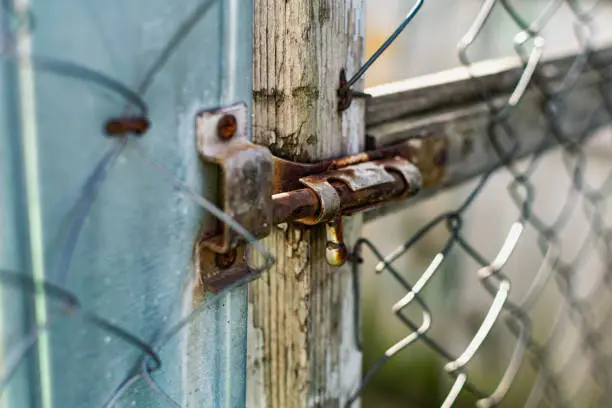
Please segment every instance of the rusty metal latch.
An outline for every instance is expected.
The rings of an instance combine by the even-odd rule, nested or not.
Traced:
[[[346,199],[344,203],[338,191],[330,182],[335,180],[344,184],[352,194],[369,190],[374,192],[393,186],[396,182],[393,172],[399,175],[405,187],[403,193],[397,197],[406,196],[416,193],[420,189],[421,183],[420,174],[416,167],[403,158],[394,157],[386,160],[363,162],[323,173],[300,178],[299,181],[313,191],[317,196],[319,203],[319,207],[315,216],[301,218],[296,221],[310,226],[325,222],[327,234],[326,255],[327,262],[333,266],[340,266],[346,262],[348,254],[342,235],[342,215],[349,215],[381,204],[383,197],[368,196],[368,200],[354,200]]]
[[[327,232],[326,258],[329,264],[339,266],[346,261],[348,254],[342,235],[342,215],[350,215],[395,200],[406,198],[417,193],[422,185],[421,172],[406,158],[411,156],[410,147],[403,145],[312,164],[297,163],[274,157],[266,147],[255,145],[248,140],[248,110],[244,103],[200,113],[196,121],[197,148],[204,160],[220,167],[220,190],[218,203],[222,210],[259,239],[269,235],[272,225],[295,222],[307,225],[325,224]],[[203,226],[195,247],[195,264],[202,283],[207,289],[218,291],[237,281],[255,277],[249,269],[245,259],[244,238],[219,220]]]

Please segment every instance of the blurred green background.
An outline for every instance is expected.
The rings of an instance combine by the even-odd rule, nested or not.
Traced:
[[[427,0],[421,12],[402,35],[366,76],[366,87],[432,73],[459,66],[455,45],[468,29],[482,4],[481,0]],[[476,274],[479,266],[459,250],[454,249],[422,294],[432,312],[434,322],[430,335],[457,355],[464,349],[480,325],[492,299],[479,283]],[[439,407],[452,385],[452,379],[442,370],[445,361],[418,341],[393,358],[378,371],[364,392],[362,403],[364,407]],[[361,272],[364,370],[370,367],[392,345],[411,332],[391,314],[391,306],[405,294],[388,274],[376,275],[374,271],[375,260],[368,251]],[[518,219],[519,212],[508,196],[509,175],[503,172],[492,179],[466,215],[463,235],[491,260],[501,245],[512,223]],[[472,184],[440,195],[392,216],[365,226],[363,235],[373,241],[385,255],[404,242],[421,226],[443,211],[454,208],[470,190]],[[499,382],[510,359],[516,339],[504,324],[498,323],[468,368],[469,379],[491,393]],[[576,328],[570,324],[562,332],[551,357],[569,394],[579,395],[582,406],[590,406],[589,378],[586,374],[586,357],[578,341]],[[514,56],[513,38],[520,30],[497,3],[496,9],[470,51],[470,57],[475,61]],[[562,206],[568,181],[559,153],[545,157],[533,177],[536,193],[535,210],[553,218]],[[370,55],[385,39],[413,3],[405,0],[366,0],[366,55]],[[520,299],[524,295],[533,276],[542,263],[542,257],[537,248],[537,233],[528,227],[504,271],[512,278],[512,300]],[[448,231],[443,225],[431,232],[394,265],[411,283],[415,282],[448,238]],[[543,32],[546,42],[545,55],[556,55],[570,52],[578,48],[573,26],[574,16],[564,4]],[[545,341],[563,300],[554,283],[550,283],[531,315],[534,322],[533,337]],[[501,407],[523,406],[537,377],[527,358]],[[588,229],[584,213],[577,211],[565,232],[563,246],[571,256]],[[596,44],[612,44],[612,6],[605,0],[593,16],[598,28]],[[579,291],[585,297],[592,293],[604,267],[594,259],[580,276]],[[596,180],[607,174],[612,153],[610,148],[589,156],[589,173]],[[513,0],[512,4],[529,20],[538,15],[551,0]],[[476,399],[464,391],[454,407],[474,407]],[[416,306],[409,314],[416,323],[420,322],[419,310]]]

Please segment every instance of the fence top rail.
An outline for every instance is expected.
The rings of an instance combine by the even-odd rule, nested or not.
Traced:
[[[580,55],[563,56],[541,62],[536,73],[537,81],[555,94],[556,101],[543,94],[542,87],[532,83],[517,106],[510,110],[505,118],[492,116],[491,106],[505,106],[523,72],[520,59],[509,58],[473,64],[469,69],[464,67],[373,88],[367,90],[373,97],[368,101],[366,117],[366,130],[368,137],[368,149],[372,149],[409,141],[426,154],[428,146],[443,147],[444,153],[439,164],[430,168],[417,165],[423,174],[425,188],[417,197],[370,211],[365,218],[369,221],[404,208],[443,189],[449,188],[488,173],[504,165],[498,150],[513,150],[512,155],[503,160],[517,160],[549,149],[560,144],[552,131],[551,104],[562,103],[564,108],[564,136],[567,143],[580,142],[594,134],[597,129],[611,122],[609,115],[599,107],[603,106],[602,99],[612,99],[610,88],[605,85],[612,69],[612,46],[590,52],[586,68],[568,90],[560,87]],[[497,134],[498,144],[497,148],[491,143],[492,132]],[[596,115],[587,114],[596,111]]]
[[[462,66],[439,72],[368,88],[365,92],[373,96],[368,101],[366,111],[366,125],[371,127],[411,115],[415,115],[434,109],[438,110],[483,101],[481,88],[473,84],[476,77],[492,96],[506,95],[513,91],[524,69],[524,63],[518,56],[476,62],[468,67]],[[562,80],[575,62],[577,54],[564,54],[545,59],[540,66],[538,73],[545,76],[546,81],[554,84]],[[607,44],[592,52],[591,59],[598,67],[612,70],[612,44]]]

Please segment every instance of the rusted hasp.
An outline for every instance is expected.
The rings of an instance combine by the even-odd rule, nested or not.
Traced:
[[[326,224],[327,233],[326,257],[329,264],[339,266],[346,261],[348,253],[342,237],[342,215],[350,215],[388,202],[414,195],[420,190],[422,183],[420,172],[407,158],[412,156],[410,145],[400,145],[313,164],[297,163],[273,157],[267,148],[253,144],[248,139],[248,110],[245,104],[237,104],[229,107],[203,112],[196,119],[198,150],[204,159],[220,167],[220,190],[218,204],[227,215],[236,221],[258,239],[268,235],[272,225],[291,222],[297,222],[306,225]],[[200,281],[207,289],[218,291],[239,280],[254,277],[245,260],[245,238],[220,221],[203,226],[195,247],[195,263]]]

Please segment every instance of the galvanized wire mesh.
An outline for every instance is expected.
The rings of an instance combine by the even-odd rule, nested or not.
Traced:
[[[355,280],[370,272],[359,267],[366,255],[377,260],[375,272],[383,275],[380,279],[391,279],[406,292],[392,307],[392,312],[405,327],[406,336],[391,346],[366,370],[363,380],[347,406],[358,399],[366,386],[388,361],[402,352],[408,353],[419,343],[438,355],[441,368],[452,380],[438,404],[444,408],[452,406],[459,395],[472,394],[478,407],[507,406],[541,406],[562,407],[611,406],[610,316],[612,302],[610,291],[610,227],[606,210],[612,179],[609,163],[600,163],[596,173],[592,168],[595,161],[584,146],[598,130],[589,125],[582,129],[573,129],[567,118],[568,107],[582,75],[596,73],[599,77],[597,110],[581,113],[591,119],[605,117],[604,122],[610,122],[609,77],[592,54],[598,2],[571,0],[553,0],[545,2],[536,18],[529,20],[523,17],[521,9],[512,0],[484,0],[471,26],[458,45],[459,61],[471,72],[470,50],[494,11],[502,10],[518,27],[514,42],[516,53],[522,59],[524,69],[510,97],[500,101],[476,76],[471,79],[490,111],[486,133],[505,174],[483,174],[463,199],[426,223],[396,249],[385,255],[379,243],[363,237],[354,247]],[[470,332],[469,339],[445,338],[445,331],[434,330],[436,319],[449,326],[451,319],[467,319],[458,309],[445,310],[451,316],[437,316],[428,300],[441,296],[425,290],[443,269],[480,284],[490,296],[489,306],[478,310],[479,322]],[[560,85],[550,85],[543,70],[542,56],[547,40],[544,31],[562,9],[573,16],[575,35],[580,47],[573,64]],[[514,130],[521,118],[513,114],[527,90],[535,90],[542,96],[540,136],[542,144],[527,159],[517,162],[517,154],[523,145],[534,142]],[[412,263],[405,264],[406,272],[395,266],[406,256],[414,253],[430,233],[446,227],[446,237],[426,268],[412,280]],[[491,362],[486,381],[471,368],[487,344],[501,341],[496,331],[514,340],[512,350],[502,363],[503,371],[493,369],[498,362]],[[500,183],[507,184],[507,191],[496,190],[496,203],[488,196],[488,206],[502,207],[510,201],[516,209],[516,220],[508,224],[506,237],[488,233],[492,224],[503,222],[499,212],[491,211],[488,218],[474,211],[488,190]],[[538,256],[522,263],[511,262],[530,249],[537,248]],[[545,154],[544,145],[552,139],[559,147],[555,154]],[[513,387],[522,377],[527,378],[531,387]],[[545,184],[554,184],[557,195],[552,200]],[[471,300],[459,298],[455,307],[460,308]],[[544,180],[538,172],[541,168],[549,168]],[[474,239],[474,230],[481,230],[480,241]],[[556,162],[555,172],[551,173],[550,162]],[[474,296],[461,291],[458,296]]]

